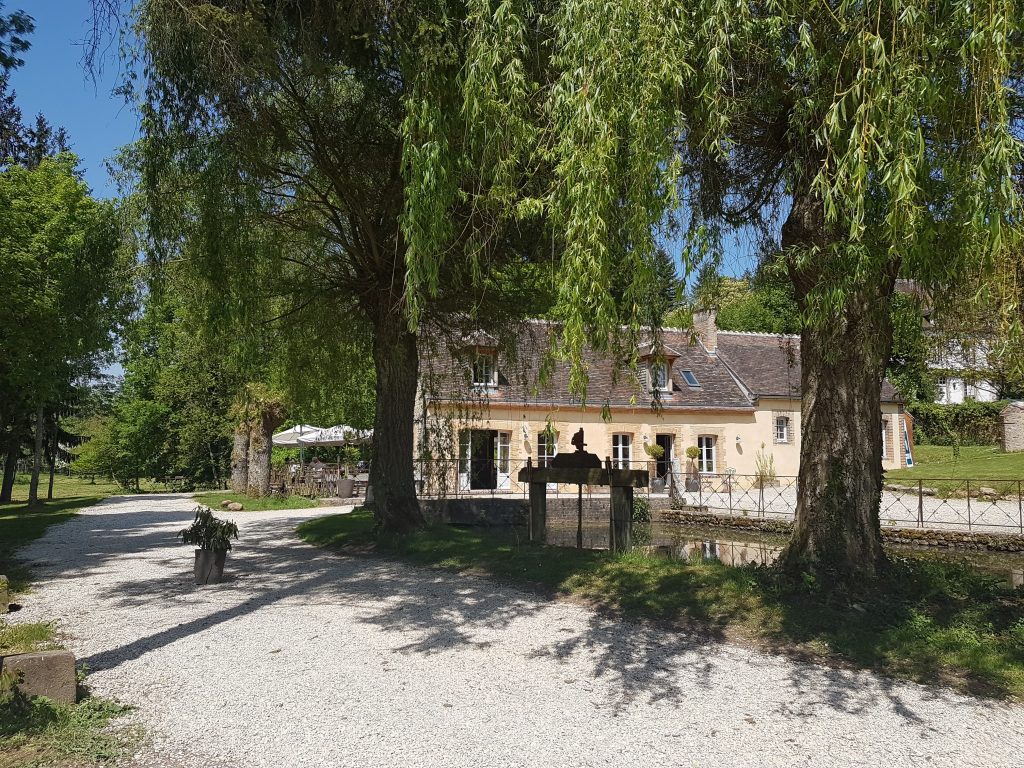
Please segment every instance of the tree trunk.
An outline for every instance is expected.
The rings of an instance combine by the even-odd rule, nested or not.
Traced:
[[[53,500],[53,493],[55,473],[55,468],[56,456],[58,448],[57,443],[55,435],[47,455],[49,471],[47,495],[47,501]]]
[[[386,533],[404,533],[421,527],[425,524],[415,491],[413,458],[414,446],[414,413],[418,374],[418,352],[416,336],[406,328],[404,317],[399,313],[389,313],[376,319],[373,349],[373,357],[376,375],[376,400],[370,478],[373,495],[372,507],[379,530]]]
[[[9,436],[4,457],[4,468],[2,486],[0,486],[0,503],[12,502],[13,486],[16,478],[17,464],[20,455],[21,441],[16,430]]]
[[[780,566],[794,575],[806,571],[832,581],[850,583],[875,576],[886,563],[881,541],[879,510],[882,487],[880,394],[893,338],[888,309],[899,265],[892,262],[845,291],[845,305],[833,321],[804,327],[801,336],[802,433],[796,516],[792,537],[780,559]],[[783,228],[783,247],[788,256],[795,248],[818,246],[819,254],[800,261],[789,256],[790,273],[801,308],[806,308],[812,291],[821,290],[831,243],[819,200],[809,194],[795,197],[793,208]]]
[[[38,503],[38,497],[39,481],[42,464],[44,421],[44,412],[42,407],[40,406],[37,412],[34,433],[34,442],[33,465],[30,484],[28,503],[31,505]]]
[[[248,458],[250,437],[248,423],[242,423],[235,429],[231,462],[231,488],[235,493],[242,494],[247,493],[248,483]]]
[[[247,478],[247,495],[254,497],[268,496],[270,492],[272,439],[274,430],[284,421],[282,410],[279,405],[273,404],[254,415],[248,435]]]

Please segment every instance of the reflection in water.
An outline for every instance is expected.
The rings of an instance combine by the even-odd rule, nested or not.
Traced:
[[[682,526],[655,523],[634,528],[634,545],[636,549],[674,559],[691,561],[698,560],[720,562],[728,566],[769,565],[778,558],[786,542],[786,537],[772,534],[697,526]],[[966,565],[1017,587],[1024,586],[1024,553],[970,552],[956,550],[887,545],[886,550],[892,555],[941,560]],[[576,524],[553,522],[547,528],[547,543],[555,546],[576,547]],[[607,525],[585,524],[583,530],[583,547],[590,549],[607,549],[609,531]]]

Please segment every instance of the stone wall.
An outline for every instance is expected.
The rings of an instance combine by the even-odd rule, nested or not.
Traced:
[[[996,534],[910,528],[883,527],[881,531],[883,539],[888,543],[971,550],[981,550],[1005,552],[1024,552],[1024,536],[1017,534]],[[659,515],[662,521],[690,525],[699,525],[738,530],[753,530],[781,534],[790,534],[793,525],[790,521],[743,517],[732,517],[683,511],[670,510]]]
[[[1011,452],[1024,451],[1024,401],[1017,401],[1006,406],[1001,413],[1003,426],[1002,446],[1004,451]]]
[[[490,498],[468,498],[421,500],[421,510],[428,521],[457,525],[465,525],[489,527],[526,526],[528,521],[529,503],[524,499]]]

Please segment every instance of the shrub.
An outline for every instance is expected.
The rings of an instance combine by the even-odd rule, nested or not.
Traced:
[[[991,445],[999,442],[1002,429],[1000,412],[1006,406],[1006,401],[990,402],[967,401],[961,404],[941,404],[921,402],[908,405],[907,409],[914,418],[915,440],[920,443],[947,446],[970,445]]]
[[[231,549],[231,537],[238,539],[238,528],[234,522],[222,520],[214,516],[210,508],[202,506],[197,506],[193,525],[179,532],[183,544],[197,546],[200,550],[213,551],[227,551]]]
[[[637,495],[633,498],[632,517],[632,523],[637,524],[643,524],[650,523],[652,519],[652,512],[649,500],[646,497]]]

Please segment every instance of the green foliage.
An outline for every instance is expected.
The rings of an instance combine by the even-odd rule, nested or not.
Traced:
[[[652,520],[652,512],[650,502],[646,497],[639,495],[635,495],[633,501],[631,522],[634,524],[649,524]]]
[[[947,446],[972,445],[992,445],[999,441],[1002,431],[1002,423],[1000,412],[1007,402],[989,402],[967,401],[960,404],[940,404],[929,402],[920,402],[909,404],[907,409],[914,418],[914,433],[916,442]]]
[[[887,377],[903,398],[909,402],[921,401],[933,402],[937,393],[934,373],[929,369],[930,345],[922,327],[922,306],[915,297],[897,293],[892,298],[890,314],[893,330],[893,341]]]
[[[200,550],[213,551],[228,551],[232,548],[231,537],[238,539],[238,528],[234,522],[222,520],[214,516],[211,509],[200,505],[196,508],[194,521],[190,527],[182,530],[178,534],[183,544],[197,546]]]
[[[755,476],[758,482],[762,487],[774,483],[777,478],[774,456],[771,452],[766,450],[766,446],[763,442],[755,455]]]
[[[27,36],[34,31],[34,22],[31,16],[20,10],[7,14],[2,13],[4,4],[0,2],[0,72],[21,66],[24,62],[19,55],[29,50],[30,44]]]
[[[698,446],[694,445],[686,447],[685,453],[686,457],[691,460],[695,460],[699,458],[700,454],[700,450]]]
[[[9,690],[6,694],[0,691],[0,749],[6,764],[33,768],[37,766],[108,764],[131,752],[138,731],[119,729],[115,732],[109,729],[111,721],[127,712],[128,708],[110,700],[91,696],[74,705],[61,704],[42,697],[30,699]]]
[[[644,443],[643,446],[645,453],[650,457],[657,460],[662,458],[665,452],[664,448],[656,443]]]

